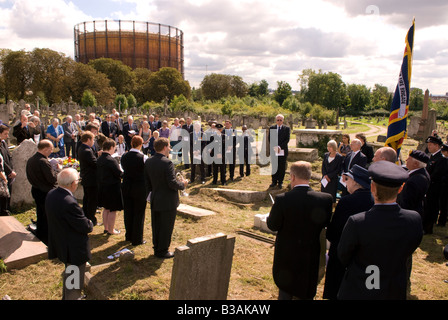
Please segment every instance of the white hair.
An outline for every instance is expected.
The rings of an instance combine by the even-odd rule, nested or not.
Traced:
[[[64,187],[68,187],[75,181],[79,179],[79,174],[77,170],[72,168],[64,168],[57,176],[57,182],[59,186]]]
[[[284,120],[284,116],[282,114],[278,114],[276,117],[276,119],[280,117],[280,118]]]

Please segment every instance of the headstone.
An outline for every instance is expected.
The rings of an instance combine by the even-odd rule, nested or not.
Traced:
[[[198,219],[216,214],[216,213],[210,210],[208,210],[191,206],[184,204],[180,204],[177,209],[177,213],[181,215],[189,217],[194,219]]]
[[[305,128],[308,129],[315,129],[317,124],[317,121],[315,120],[311,117],[310,116],[307,120],[306,118],[305,124]]]
[[[34,199],[31,195],[31,185],[28,180],[26,174],[26,166],[28,159],[34,155],[37,151],[37,146],[35,142],[31,139],[27,139],[22,142],[12,153],[12,162],[14,170],[17,174],[16,178],[12,185],[11,196],[11,203],[10,201],[12,207],[20,207],[24,205],[29,205],[34,203]]]
[[[169,299],[172,300],[226,300],[228,292],[232,264],[235,241],[235,237],[226,235],[222,233],[206,236],[194,239],[188,241],[187,245],[176,248],[174,256]]]
[[[4,217],[0,217],[0,257],[4,262],[8,270],[13,269],[20,269],[37,262],[48,257],[47,248],[45,244],[43,243],[30,232],[13,216],[8,216]]]

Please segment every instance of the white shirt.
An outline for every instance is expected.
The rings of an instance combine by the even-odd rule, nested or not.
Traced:
[[[140,150],[133,148],[132,148],[128,151],[131,152],[135,152],[140,153],[144,155],[144,162],[146,162],[146,161],[149,157],[143,154]]]

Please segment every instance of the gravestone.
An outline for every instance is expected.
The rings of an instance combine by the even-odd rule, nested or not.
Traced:
[[[206,236],[194,239],[188,241],[187,245],[176,248],[174,256],[169,299],[172,300],[226,300],[228,292],[233,256],[235,241],[235,237],[226,235],[222,233]]]
[[[216,213],[210,210],[208,210],[191,206],[184,204],[180,204],[177,209],[177,213],[181,215],[189,217],[196,220],[205,217],[213,215],[217,214]]]
[[[31,194],[31,185],[28,180],[26,174],[26,166],[28,159],[34,155],[37,151],[37,146],[35,142],[31,139],[27,139],[22,142],[12,153],[12,162],[14,170],[17,174],[16,178],[12,185],[11,196],[11,203],[10,201],[12,207],[20,207],[26,205],[30,205],[34,204],[34,200]]]
[[[4,262],[8,270],[13,269],[20,269],[37,262],[48,257],[47,248],[45,244],[40,241],[37,237],[27,230],[25,228],[14,216],[7,216],[5,217],[0,217],[0,257]]]
[[[298,130],[294,130],[293,132],[296,136],[296,145],[298,148],[305,147],[310,147],[322,140],[328,137],[329,140],[341,141],[342,137],[342,131],[338,130],[312,129],[302,129]]]

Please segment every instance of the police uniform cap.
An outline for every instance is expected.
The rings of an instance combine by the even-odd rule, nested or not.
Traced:
[[[414,150],[408,155],[411,157],[419,161],[424,163],[428,163],[429,159],[429,156],[425,153],[422,151],[418,150]],[[448,146],[447,147],[448,149]]]
[[[220,129],[224,127],[222,124],[219,123],[214,126],[219,129]]]
[[[358,165],[354,165],[350,171],[348,172],[343,173],[343,175],[345,175],[351,178],[356,182],[366,189],[370,189],[371,180],[370,179],[369,171],[366,169]]]
[[[409,177],[408,172],[400,166],[396,164],[389,161],[379,161],[371,164],[368,169],[371,179],[376,183],[383,186],[390,187],[398,187],[402,185]]]
[[[441,150],[444,151],[448,151],[448,145],[446,144],[442,144],[442,146]]]
[[[430,136],[426,139],[426,143],[434,143],[439,145],[443,145],[443,144],[442,140],[438,137],[434,136]]]

